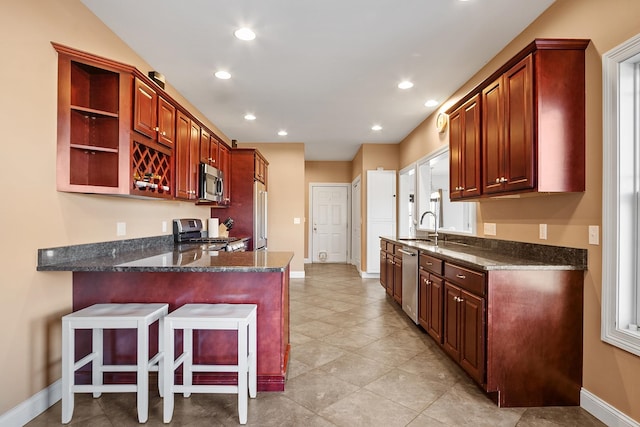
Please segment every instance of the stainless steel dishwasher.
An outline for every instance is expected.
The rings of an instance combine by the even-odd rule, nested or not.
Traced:
[[[399,250],[403,255],[402,260],[402,308],[415,323],[418,324],[418,250],[408,247],[404,247]]]

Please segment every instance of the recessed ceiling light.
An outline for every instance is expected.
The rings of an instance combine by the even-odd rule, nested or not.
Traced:
[[[433,107],[438,105],[438,101],[432,99],[425,101],[425,106],[428,107]]]
[[[216,78],[224,80],[229,79],[231,78],[231,74],[229,72],[222,70],[215,72],[215,76]]]
[[[252,114],[249,113],[244,116],[245,120],[252,121],[256,119],[256,116]]]
[[[413,87],[414,85],[413,83],[407,80],[403,81],[398,84],[398,88],[403,89],[409,89]]]
[[[382,126],[380,125],[374,125],[370,128],[374,131],[378,131],[382,130]]]
[[[235,37],[241,40],[247,41],[254,40],[256,36],[256,35],[251,29],[244,27],[239,29],[234,32]]]
[[[280,130],[278,133],[279,136],[287,136],[288,134],[289,133],[285,130]]]

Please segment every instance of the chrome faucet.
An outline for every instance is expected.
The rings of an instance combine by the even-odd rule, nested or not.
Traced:
[[[438,220],[437,215],[435,212],[431,211],[427,211],[422,214],[420,221],[421,226],[425,216],[429,214],[433,216],[434,218],[434,231],[436,231],[432,234],[429,234],[428,237],[434,237],[435,239],[435,244],[437,247],[438,243]]]

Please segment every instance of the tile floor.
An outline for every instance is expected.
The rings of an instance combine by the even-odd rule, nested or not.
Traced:
[[[499,408],[490,401],[456,364],[450,361],[423,330],[412,323],[395,302],[388,298],[377,279],[361,279],[353,266],[341,264],[314,264],[306,266],[306,279],[292,279],[290,284],[292,349],[286,391],[282,393],[259,393],[257,399],[249,401],[249,426],[474,426],[603,426],[601,422],[579,407],[525,408]],[[137,426],[135,399],[132,394],[105,394],[97,400],[84,393],[76,396],[76,406],[71,426]],[[194,394],[189,399],[176,398],[176,407],[171,425],[186,426],[217,426],[238,425],[236,396]],[[27,425],[35,427],[60,424],[60,401]],[[152,391],[150,398],[149,426],[162,426],[162,400]]]

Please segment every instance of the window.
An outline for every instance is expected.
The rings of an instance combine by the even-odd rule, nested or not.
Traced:
[[[640,227],[638,221],[640,215],[640,34],[603,55],[603,265],[602,288],[602,321],[601,336],[604,341],[640,356],[640,333],[637,326],[640,316]]]
[[[417,230],[434,230],[436,216],[438,220],[438,230],[457,233],[475,234],[476,216],[476,204],[472,202],[451,202],[449,187],[450,178],[449,173],[449,154],[448,147],[417,161],[417,210],[415,218]],[[424,215],[427,211],[436,213],[436,215]]]

